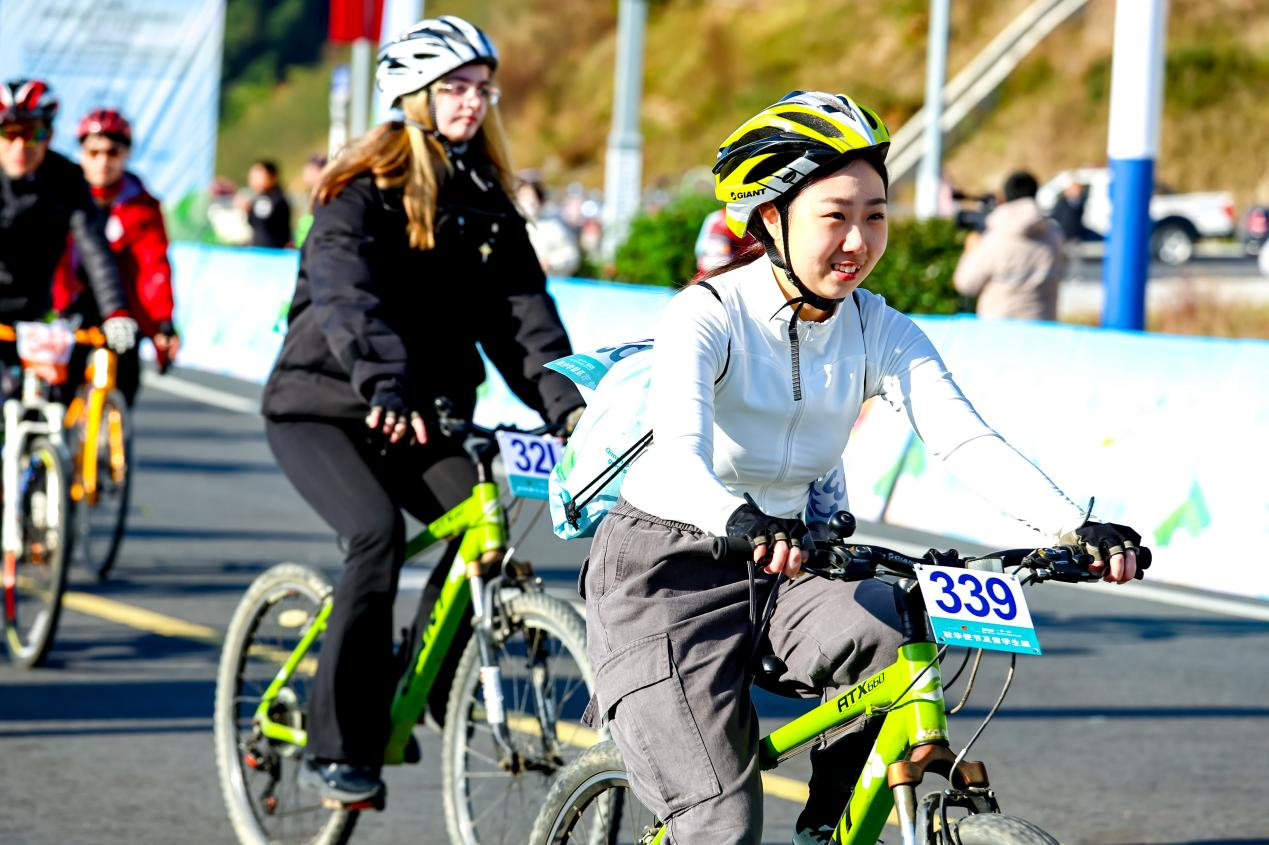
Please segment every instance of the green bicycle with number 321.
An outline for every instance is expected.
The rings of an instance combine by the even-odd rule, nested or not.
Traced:
[[[1012,664],[998,701],[960,753],[953,751],[946,716],[964,706],[969,688],[955,707],[947,709],[940,661],[951,644],[981,649],[1037,654],[1041,651],[1016,577],[1005,569],[1028,573],[1024,583],[1052,580],[1075,582],[1100,580],[1089,568],[1092,559],[1076,546],[1002,551],[975,558],[931,551],[923,558],[913,558],[883,547],[846,544],[854,521],[844,512],[834,519],[838,538],[818,547],[802,571],[815,576],[840,580],[875,578],[878,568],[904,579],[906,602],[900,613],[908,635],[893,664],[761,739],[758,754],[764,772],[817,744],[857,728],[861,720],[881,719],[880,728],[831,841],[851,845],[875,844],[888,820],[897,825],[903,845],[1053,845],[1059,841],[1029,821],[1002,814],[984,763],[963,759],[997,711],[1012,679]],[[667,841],[665,824],[637,801],[619,749],[608,740],[592,747],[559,774],[529,836],[530,845],[563,845],[567,843],[650,845]],[[753,554],[749,544],[732,537],[715,541],[714,557],[739,561]],[[778,659],[768,656],[761,670],[777,676],[783,669]],[[1139,567],[1149,566],[1149,549],[1138,550]]]
[[[508,522],[492,470],[504,434],[443,417],[447,433],[464,434],[479,478],[469,498],[431,524],[407,545],[406,560],[443,541],[448,544],[439,566],[448,573],[428,617],[419,621],[398,652],[400,672],[391,706],[391,729],[384,764],[417,763],[421,754],[413,733],[427,711],[444,713],[441,759],[446,828],[457,845],[520,845],[554,774],[599,736],[579,723],[594,683],[586,653],[584,620],[569,603],[547,594],[530,566],[511,557]],[[240,842],[326,845],[347,842],[360,812],[383,806],[325,804],[313,793],[300,790],[297,777],[305,749],[309,694],[333,602],[331,585],[317,572],[296,564],[279,564],[257,577],[238,605],[227,631],[218,673],[214,717],[216,759],[229,816]],[[548,439],[510,432],[528,451],[553,448]],[[454,666],[448,701],[432,701],[442,675]]]

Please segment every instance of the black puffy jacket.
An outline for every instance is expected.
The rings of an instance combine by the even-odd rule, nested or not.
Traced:
[[[267,417],[361,419],[368,413],[370,399],[381,380],[389,380],[412,407],[430,415],[435,397],[449,397],[457,415],[470,416],[485,374],[478,343],[515,393],[548,421],[557,422],[583,402],[572,382],[542,365],[572,351],[528,237],[524,220],[490,174],[475,176],[460,159],[458,168],[442,185],[437,205],[435,249],[425,251],[409,247],[401,189],[379,189],[369,173],[354,178],[336,197],[315,209],[312,227],[303,244],[300,269],[285,342],[265,388],[262,411]]]
[[[0,321],[43,319],[52,306],[52,284],[54,271],[65,250],[69,233],[74,236],[81,264],[103,315],[127,308],[127,298],[104,230],[110,212],[96,205],[79,166],[51,150],[32,177],[13,181],[0,169]]]

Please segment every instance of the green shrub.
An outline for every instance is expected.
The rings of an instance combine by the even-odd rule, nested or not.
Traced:
[[[655,213],[638,215],[632,222],[629,237],[618,247],[615,257],[615,279],[634,283],[669,286],[682,286],[696,274],[694,245],[704,218],[721,206],[713,197],[705,194],[683,194]]]
[[[964,235],[950,220],[933,219],[928,221],[904,220],[891,222],[886,253],[863,284],[864,288],[885,297],[889,305],[905,313],[950,314],[958,312],[961,299],[952,285],[952,276],[963,249]]]

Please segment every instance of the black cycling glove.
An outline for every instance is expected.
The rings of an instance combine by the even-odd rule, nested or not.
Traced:
[[[1130,527],[1118,524],[1087,521],[1082,525],[1061,537],[1062,543],[1081,545],[1097,562],[1105,562],[1115,555],[1128,550],[1135,550],[1140,546],[1141,536]]]
[[[726,529],[729,535],[747,538],[755,547],[784,540],[794,547],[801,547],[809,529],[801,519],[773,517],[762,512],[751,499],[739,507],[728,518]]]
[[[400,388],[396,381],[392,379],[383,379],[376,383],[373,393],[369,401],[371,408],[381,408],[384,415],[389,414],[400,417],[409,416],[410,411]]]

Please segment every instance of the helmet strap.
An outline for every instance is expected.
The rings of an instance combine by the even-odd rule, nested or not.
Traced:
[[[430,134],[437,139],[442,146],[448,158],[452,161],[458,156],[464,155],[468,148],[468,143],[453,144],[438,130],[404,116],[402,122],[423,132]],[[435,123],[435,117],[433,113],[433,120]]]
[[[791,259],[786,261],[784,257],[789,255],[788,214],[788,204],[777,204],[777,209],[780,217],[783,255],[775,248],[773,240],[768,236],[760,239],[771,263],[782,271],[799,292],[800,296],[789,300],[786,305],[794,308],[795,318],[803,305],[808,305],[818,310],[831,313],[844,298],[829,298],[818,294],[808,288],[797,276],[793,269]]]

